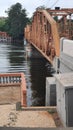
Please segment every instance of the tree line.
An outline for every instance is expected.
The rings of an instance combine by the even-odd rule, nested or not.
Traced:
[[[17,3],[13,5],[5,12],[8,14],[8,17],[4,19],[0,19],[0,31],[4,31],[8,33],[14,40],[22,40],[24,35],[24,29],[26,25],[30,23],[30,19],[27,17],[27,13],[25,8],[23,9],[21,4],[19,3]]]

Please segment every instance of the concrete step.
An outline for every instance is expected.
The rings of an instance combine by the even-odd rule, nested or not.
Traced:
[[[50,106],[46,107],[44,106],[40,107],[36,106],[38,107],[22,107],[22,110],[31,111],[51,111],[49,110],[53,111],[56,111],[56,106]]]

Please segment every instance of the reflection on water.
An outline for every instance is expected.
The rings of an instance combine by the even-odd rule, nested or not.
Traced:
[[[51,65],[43,58],[34,58],[32,55],[36,55],[37,54],[39,55],[37,51],[36,53],[36,51],[31,45],[31,52],[32,50],[31,56],[30,58],[27,58],[26,53],[26,48],[25,46],[21,44],[22,45],[18,44],[14,44],[12,45],[13,44],[0,43],[0,73],[4,73],[19,72],[23,72],[25,74],[27,87],[27,105],[30,106],[44,106],[45,104],[45,80],[47,76],[51,76],[50,69],[47,68]]]

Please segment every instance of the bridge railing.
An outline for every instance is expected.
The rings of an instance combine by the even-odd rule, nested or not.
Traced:
[[[14,85],[19,83],[20,85],[21,81],[21,75],[19,74],[13,73],[10,73],[6,74],[0,74],[0,85],[12,85],[13,84]]]
[[[0,74],[0,103],[10,103],[14,102],[14,103],[18,101],[20,101],[22,106],[26,106],[27,105],[26,100],[26,93],[27,95],[26,89],[26,85],[25,78],[23,73],[8,73],[4,74]]]

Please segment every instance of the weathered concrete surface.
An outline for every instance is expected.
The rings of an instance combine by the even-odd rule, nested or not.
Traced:
[[[53,61],[53,66],[57,74],[59,72],[60,62],[59,57],[56,56]]]
[[[59,74],[53,75],[56,77],[57,81],[61,83],[61,87],[60,85],[61,88],[63,85],[64,89],[69,88],[73,88],[73,73],[65,73],[63,74]]]
[[[63,42],[62,46],[61,50],[62,49],[61,51],[64,51],[62,52],[69,56],[73,57],[73,40],[69,40],[64,38],[63,41],[61,40]]]
[[[65,73],[72,72],[73,70],[73,57],[70,56],[65,54],[66,53],[61,52],[60,59],[60,66],[59,70],[61,73]]]
[[[22,127],[45,127],[43,128],[48,127],[56,127],[51,115],[46,111],[25,111],[27,112],[23,111],[21,112],[19,112],[18,117],[18,119],[15,125],[15,126]]]
[[[14,103],[19,102],[21,99],[21,87],[19,86],[3,86],[1,87],[0,85],[0,104]]]
[[[46,79],[46,106],[56,106],[56,87],[55,78],[53,77],[49,77],[47,78]]]
[[[71,126],[72,128],[73,124],[73,73],[66,73],[62,74],[59,74],[55,75],[56,81],[56,85],[57,99],[57,110],[61,119],[62,122],[64,126]]]
[[[60,43],[60,56],[59,61],[60,59],[60,64],[59,71],[62,73],[72,72],[73,70],[73,40],[69,40],[64,38],[61,38]]]
[[[56,127],[53,119],[51,115],[52,114],[50,114],[46,111],[16,111],[15,106],[15,104],[11,105],[0,105],[0,126],[13,127],[25,127],[29,128],[30,126],[30,128],[34,127],[38,128],[39,127],[45,128],[49,127],[47,128],[52,127]]]

